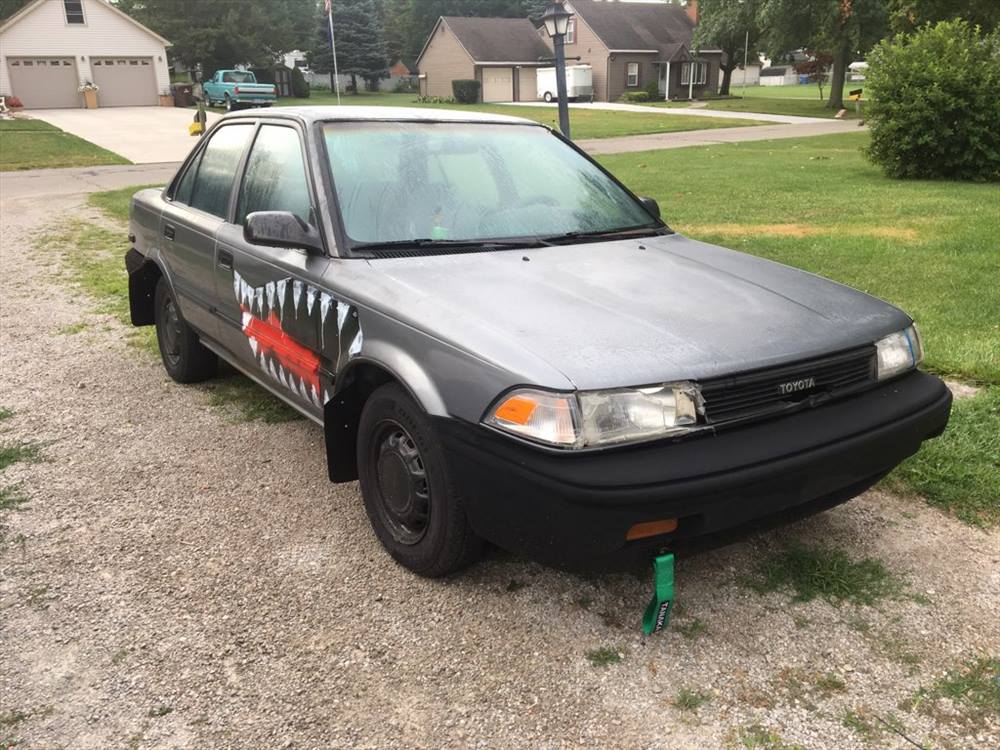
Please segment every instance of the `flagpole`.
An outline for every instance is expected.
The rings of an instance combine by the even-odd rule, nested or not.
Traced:
[[[333,23],[332,14],[333,10],[332,5],[332,0],[327,0],[328,17],[330,38],[332,55],[333,55],[334,81],[337,99],[337,105],[341,104],[338,67]]]

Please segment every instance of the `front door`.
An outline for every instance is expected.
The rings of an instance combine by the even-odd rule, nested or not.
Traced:
[[[185,320],[197,330],[212,339],[218,336],[217,318],[214,313],[216,302],[214,263],[216,235],[228,214],[234,176],[253,130],[253,124],[234,124],[217,128],[204,148],[189,165],[178,183],[161,215],[160,225],[161,241],[172,284]]]
[[[233,224],[226,224],[219,230],[215,273],[221,341],[246,372],[274,387],[305,410],[320,415],[331,384],[329,372],[336,367],[339,344],[338,302],[316,284],[330,264],[330,258],[297,249],[256,246],[243,240],[243,225],[247,214],[259,211],[289,211],[310,224],[315,221],[299,131],[291,125],[264,124],[260,127],[248,157]]]

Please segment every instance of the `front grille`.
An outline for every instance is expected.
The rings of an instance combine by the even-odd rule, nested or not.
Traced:
[[[701,390],[705,403],[705,412],[708,423],[714,424],[760,416],[794,407],[807,401],[813,403],[860,390],[875,384],[876,380],[875,347],[868,346],[829,356],[702,382]]]

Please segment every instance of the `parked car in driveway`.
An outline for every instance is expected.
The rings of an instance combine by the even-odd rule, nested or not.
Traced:
[[[359,479],[365,507],[379,540],[396,560],[424,576],[446,575],[474,559],[484,540],[565,568],[607,568],[630,564],[686,540],[767,520],[822,510],[862,493],[947,425],[952,397],[939,378],[919,370],[923,348],[912,318],[886,302],[803,271],[681,236],[661,221],[656,201],[637,197],[583,152],[547,127],[518,118],[477,113],[373,107],[309,107],[226,115],[208,132],[166,188],[142,190],[132,198],[128,268],[132,322],[156,327],[163,362],[170,376],[183,384],[212,378],[219,356],[324,428],[330,479],[338,483]]]
[[[272,84],[258,83],[253,72],[236,70],[221,70],[215,72],[212,78],[202,84],[203,94],[208,105],[223,105],[227,111],[248,107],[270,106],[277,100],[276,87]]]

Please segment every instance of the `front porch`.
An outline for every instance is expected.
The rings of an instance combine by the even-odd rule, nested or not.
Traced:
[[[690,100],[705,92],[710,80],[709,61],[692,54],[682,45],[676,45],[674,49],[665,49],[663,59],[657,61],[658,71],[658,89],[660,97],[665,100]]]

